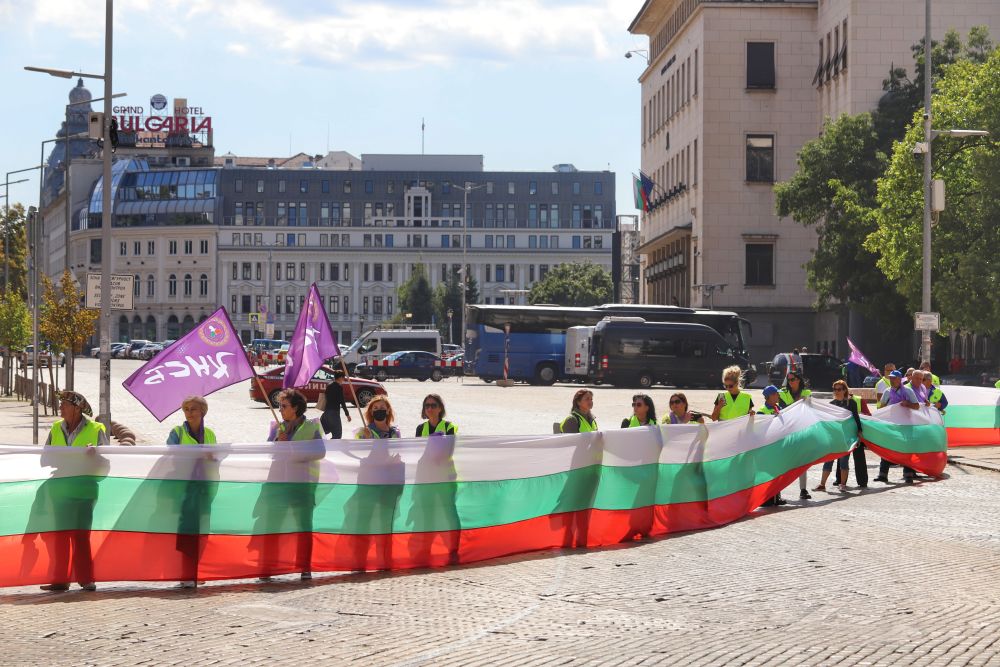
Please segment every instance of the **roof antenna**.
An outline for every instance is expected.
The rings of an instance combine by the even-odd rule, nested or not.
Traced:
[[[425,124],[424,119],[422,116],[421,131],[421,155],[424,155],[425,147]]]

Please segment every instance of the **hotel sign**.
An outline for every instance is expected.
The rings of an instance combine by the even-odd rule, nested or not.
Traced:
[[[134,134],[136,144],[166,144],[169,135],[200,135],[204,138],[201,143],[208,144],[213,128],[211,116],[206,114],[202,106],[189,106],[186,99],[175,99],[172,107],[167,104],[166,97],[160,94],[151,96],[149,107],[138,105],[117,105],[112,108],[113,116],[117,122],[119,133]]]

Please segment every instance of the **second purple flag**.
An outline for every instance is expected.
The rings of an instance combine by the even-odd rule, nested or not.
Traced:
[[[290,343],[287,355],[283,384],[284,388],[298,387],[307,384],[326,359],[340,355],[336,336],[331,327],[316,285],[313,283],[300,313],[296,328]]]

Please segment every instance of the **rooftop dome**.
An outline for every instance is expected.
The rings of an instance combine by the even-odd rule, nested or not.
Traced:
[[[76,104],[90,102],[92,99],[92,95],[88,89],[84,85],[82,77],[78,79],[77,86],[72,89],[69,94],[69,102],[72,104]]]

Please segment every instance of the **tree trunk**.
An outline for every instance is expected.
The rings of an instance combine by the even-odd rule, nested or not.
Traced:
[[[75,354],[73,353],[71,348],[69,352],[67,352],[64,383],[66,390],[73,390],[74,388]]]

